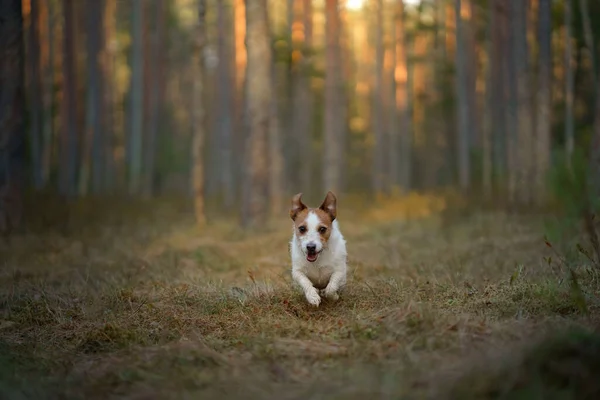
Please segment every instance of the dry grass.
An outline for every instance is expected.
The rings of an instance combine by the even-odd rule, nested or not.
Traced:
[[[368,395],[383,398],[523,398],[542,395],[546,398],[582,398],[600,394],[594,377],[600,373],[599,337],[595,332],[599,303],[598,275],[584,256],[560,260],[554,249],[544,245],[544,233],[540,219],[489,213],[472,215],[448,225],[437,212],[444,204],[434,199],[422,199],[432,209],[420,210],[414,194],[405,201],[409,208],[383,201],[377,209],[361,213],[342,209],[340,225],[349,242],[349,285],[341,300],[313,310],[290,284],[287,248],[291,226],[285,218],[262,233],[240,231],[232,224],[217,224],[200,231],[190,225],[185,209],[166,203],[119,207],[104,215],[78,205],[67,223],[53,232],[47,216],[31,221],[37,232],[17,237],[1,247],[0,294],[0,397],[34,398],[212,398],[363,398]],[[584,298],[576,296],[567,278],[566,269],[576,270]],[[551,333],[549,345],[542,341]]]

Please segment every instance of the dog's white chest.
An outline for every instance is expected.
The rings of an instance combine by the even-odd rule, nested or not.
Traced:
[[[313,284],[317,289],[324,289],[328,284],[332,274],[335,270],[331,267],[326,266],[320,267],[312,266],[308,266],[306,270],[306,275]]]

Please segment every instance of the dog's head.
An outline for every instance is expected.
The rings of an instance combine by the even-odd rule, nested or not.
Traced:
[[[295,195],[292,200],[292,206],[290,210],[290,216],[294,223],[295,233],[300,243],[301,248],[309,262],[315,262],[320,254],[326,246],[330,237],[333,222],[336,217],[336,196],[329,190],[322,204],[319,208],[309,208],[301,201],[302,193]]]

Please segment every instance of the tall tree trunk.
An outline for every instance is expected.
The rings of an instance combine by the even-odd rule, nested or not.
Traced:
[[[246,227],[257,226],[266,219],[268,206],[269,184],[269,154],[272,149],[269,145],[273,99],[272,92],[272,55],[270,47],[266,6],[266,0],[246,1],[246,35],[247,57],[247,111],[249,122],[249,135],[247,139],[245,163],[247,167],[243,200],[242,225]]]
[[[565,78],[565,149],[568,166],[570,167],[574,149],[574,120],[573,113],[574,91],[574,84],[572,46],[572,0],[565,0],[564,20],[565,30],[565,36],[564,40],[565,44],[564,62]]]
[[[546,189],[545,180],[550,164],[551,138],[551,117],[550,113],[551,103],[551,76],[552,66],[551,43],[551,0],[539,0],[538,36],[539,54],[538,77],[537,120],[536,128],[537,136],[535,141],[536,145],[536,188],[535,192],[538,203],[543,203],[546,198]]]
[[[519,162],[518,155],[518,108],[519,106],[517,92],[517,61],[514,55],[514,51],[517,35],[514,20],[514,9],[518,5],[506,2],[505,4],[506,10],[505,27],[508,45],[504,47],[505,52],[503,62],[506,73],[506,92],[507,100],[506,119],[507,123],[506,127],[507,137],[506,159],[508,171],[508,181],[507,185],[508,199],[511,204],[517,203],[517,189],[519,175],[519,171],[522,167]]]
[[[470,131],[470,114],[468,93],[467,55],[464,30],[464,24],[461,14],[461,0],[455,0],[456,32],[456,66],[457,76],[456,81],[458,104],[458,127],[458,150],[457,154],[458,160],[459,184],[462,190],[468,190],[470,186],[470,158],[469,151],[471,138]]]
[[[54,120],[53,116],[54,106],[54,53],[55,49],[54,44],[54,35],[55,15],[53,1],[49,0],[45,0],[43,4],[45,13],[45,45],[47,49],[46,58],[43,68],[43,87],[42,91],[43,95],[42,130],[42,180],[46,185],[50,177],[52,157],[52,152],[54,132]]]
[[[488,60],[485,69],[485,95],[483,116],[482,137],[482,180],[484,196],[487,201],[492,200],[492,179],[493,181],[492,156],[493,121],[495,93],[493,86],[494,75],[492,73],[492,68],[491,61],[494,55],[494,32],[495,26],[494,21],[495,17],[494,12],[495,8],[493,2],[489,8],[489,16],[491,22],[486,29],[486,48],[488,56]]]
[[[391,164],[391,168],[396,170],[393,174],[395,184],[399,184],[405,192],[410,190],[411,158],[412,153],[410,148],[412,135],[411,129],[409,108],[407,48],[405,30],[404,0],[396,0],[394,37],[395,47],[395,70],[394,74],[395,82],[395,98],[397,125],[398,132],[392,136],[393,140],[390,144],[391,151],[394,152],[396,161]]]
[[[374,0],[373,5],[375,14],[373,31],[375,46],[375,68],[374,73],[375,83],[373,89],[372,102],[371,123],[374,136],[375,144],[372,156],[373,162],[372,178],[373,188],[376,194],[384,193],[385,189],[384,185],[385,181],[384,171],[385,159],[385,135],[383,102],[384,80],[383,82],[384,64],[384,50],[383,37],[384,33],[383,18],[383,0]]]
[[[247,57],[245,43],[246,28],[245,13],[245,0],[234,0],[234,20],[233,24],[234,32],[234,49],[233,53],[234,71],[234,85],[235,128],[236,138],[233,143],[234,159],[239,160],[243,159],[245,142],[247,134],[247,126],[245,112],[245,77]],[[244,166],[241,162],[234,163],[235,171],[235,182],[236,194],[240,194],[242,190],[244,176],[243,172]]]
[[[278,66],[273,58],[270,65],[271,77],[271,104],[269,120],[269,132],[268,136],[269,156],[269,163],[268,167],[269,179],[269,211],[275,217],[279,216],[284,209],[283,197],[284,187],[284,167],[282,141],[282,117],[288,118],[290,113],[288,103],[289,71],[287,65]],[[265,6],[265,20],[267,24],[267,38],[269,47],[269,51],[274,54],[270,45],[270,40],[267,8]],[[279,92],[278,89],[278,81],[281,85]],[[277,96],[277,92],[281,93],[281,96]],[[286,100],[280,103],[281,98]]]
[[[106,192],[110,193],[114,189],[116,170],[116,165],[113,153],[114,151],[116,132],[117,126],[122,126],[117,124],[117,113],[115,109],[116,99],[116,81],[115,77],[116,65],[117,47],[118,43],[116,37],[116,19],[115,17],[117,6],[116,0],[105,0],[103,39],[105,46],[104,56],[102,64],[102,72],[105,85],[103,104],[104,126],[104,145],[103,152],[105,159],[103,163],[104,167],[104,171],[102,175],[104,179],[103,186]]]
[[[311,154],[310,150],[312,134],[313,114],[312,110],[313,100],[310,85],[310,71],[312,63],[310,55],[312,46],[312,0],[294,0],[294,28],[292,32],[293,50],[292,59],[293,63],[292,76],[293,87],[292,91],[293,113],[292,134],[295,151],[292,165],[293,179],[295,186],[294,192],[308,191],[310,187],[310,176]]]
[[[131,67],[130,108],[129,112],[131,124],[129,135],[130,137],[128,145],[129,157],[129,192],[133,195],[139,193],[141,188],[142,160],[144,100],[144,89],[143,85],[144,69],[143,32],[144,23],[143,21],[144,9],[142,0],[133,0],[132,43]]]
[[[205,225],[206,221],[204,193],[204,184],[205,180],[204,163],[204,145],[206,134],[206,130],[204,94],[205,87],[204,82],[205,77],[204,54],[204,49],[206,42],[206,7],[205,0],[198,0],[198,12],[192,61],[193,83],[193,109],[192,122],[193,132],[192,155],[193,168],[192,177],[192,184],[194,196],[194,206],[196,223],[201,226]]]
[[[63,195],[72,196],[76,195],[78,150],[79,144],[77,128],[78,103],[76,98],[77,72],[75,56],[75,41],[73,0],[63,0],[64,28],[63,36],[64,50],[62,63],[63,67],[63,82],[64,88],[63,101],[61,105],[61,112],[63,116],[61,148],[60,154],[61,166],[60,190]]]
[[[151,72],[150,85],[149,89],[150,103],[149,123],[146,147],[144,154],[145,158],[144,175],[145,182],[144,187],[145,196],[149,197],[154,194],[155,163],[158,132],[162,122],[162,103],[164,82],[164,46],[166,10],[165,4],[165,0],[154,0],[154,6],[156,26],[151,36],[152,61],[150,66]]]
[[[477,62],[475,30],[476,29],[475,22],[476,21],[474,0],[462,0],[462,28],[464,37],[465,49],[467,78],[467,98],[469,113],[469,120],[468,125],[470,145],[469,150],[480,148],[480,137],[479,116],[477,110],[476,91],[477,75]]]
[[[325,190],[330,190],[337,193],[341,187],[342,154],[341,149],[340,115],[341,104],[340,103],[339,76],[341,69],[339,63],[339,29],[338,0],[325,0],[325,6],[326,28],[325,36],[326,44],[325,77],[325,90],[324,157],[324,166],[323,181]]]
[[[230,36],[229,34],[231,25],[230,10],[223,0],[219,0],[217,4],[217,26],[219,34],[217,40],[217,48],[219,63],[217,74],[218,90],[216,94],[217,100],[217,128],[218,166],[218,183],[219,191],[222,196],[224,208],[229,209],[233,206],[234,200],[233,157],[232,159],[233,137],[233,115],[232,111],[233,101],[233,89],[232,80],[233,72],[231,66]]]
[[[596,55],[593,35],[592,30],[591,21],[589,12],[589,8],[587,0],[579,0],[580,12],[582,17],[585,46],[587,47],[588,55],[590,61],[592,73],[593,81],[595,85],[597,77],[596,62]]]
[[[533,127],[531,101],[531,84],[529,62],[529,48],[527,38],[527,2],[511,3],[514,35],[515,40],[513,44],[513,57],[516,64],[517,93],[517,118],[518,124],[517,144],[518,170],[517,189],[518,201],[523,205],[530,205],[532,198],[531,183],[535,178],[533,174]]]
[[[40,1],[31,1],[30,5],[28,37],[28,53],[29,59],[27,63],[28,66],[29,112],[30,153],[32,173],[33,187],[38,190],[42,188],[43,184],[42,151],[43,151],[42,132],[42,115],[41,92],[42,88],[41,81],[40,54]]]
[[[506,33],[507,19],[507,6],[504,0],[493,0],[490,10],[491,30],[491,38],[492,42],[489,61],[490,73],[492,78],[490,82],[490,113],[493,154],[493,170],[496,178],[495,183],[496,195],[505,194],[505,189],[502,185],[506,183],[507,175],[507,153],[508,149],[507,120],[507,111],[508,113],[506,92],[507,80],[506,56],[507,50],[507,37]]]
[[[0,25],[0,233],[9,234],[14,229],[19,227],[22,213],[22,204],[21,199],[24,180],[25,146],[24,103],[24,68],[23,21],[21,0],[0,0],[0,14],[2,18]]]
[[[87,80],[88,84],[87,99],[87,116],[86,120],[88,141],[87,145],[91,152],[91,174],[92,192],[99,195],[103,188],[104,155],[103,96],[104,96],[103,89],[102,57],[103,51],[103,21],[104,5],[102,0],[88,0],[86,4],[87,20],[87,48],[88,52],[87,61]]]

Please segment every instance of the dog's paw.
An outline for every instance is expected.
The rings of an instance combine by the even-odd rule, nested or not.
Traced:
[[[328,300],[335,301],[339,300],[339,294],[334,290],[325,290],[325,296]]]
[[[321,301],[321,297],[319,295],[318,291],[314,288],[312,288],[312,289],[305,292],[306,298],[308,302],[312,305],[316,307],[318,307]]]

